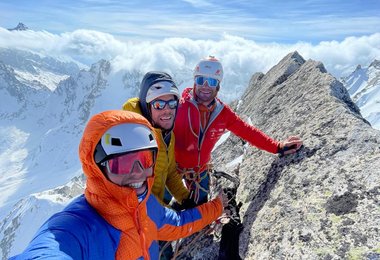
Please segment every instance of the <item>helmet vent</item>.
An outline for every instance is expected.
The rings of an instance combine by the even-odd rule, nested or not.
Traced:
[[[122,146],[121,140],[118,138],[111,138],[111,145],[116,146]]]
[[[152,134],[149,134],[149,137],[150,141],[153,141],[154,139]]]

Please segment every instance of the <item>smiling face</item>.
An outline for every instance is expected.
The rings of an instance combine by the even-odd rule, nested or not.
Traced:
[[[195,91],[197,102],[207,106],[208,105],[212,102],[217,95],[219,87],[211,87],[209,86],[207,81],[205,81],[203,85],[201,85],[195,84]]]
[[[164,108],[161,110],[155,109],[151,104],[151,112],[152,122],[154,126],[160,128],[164,130],[168,130],[172,129],[174,123],[176,111],[176,109],[171,109],[167,103]],[[167,101],[176,99],[175,98],[175,96],[171,94],[166,95],[162,96],[152,101],[159,100]]]
[[[153,176],[153,169],[155,161],[155,154],[154,150],[148,149],[134,151],[112,157],[104,162],[100,163],[100,166],[102,171],[110,181],[120,186],[128,187],[134,189],[138,195],[143,194],[147,188],[147,178]]]

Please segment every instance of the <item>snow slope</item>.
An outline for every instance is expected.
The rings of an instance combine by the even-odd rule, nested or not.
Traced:
[[[360,109],[362,114],[371,124],[375,129],[380,129],[380,60],[375,60],[367,67],[361,67],[360,65],[347,77],[342,80],[350,95],[353,100]]]

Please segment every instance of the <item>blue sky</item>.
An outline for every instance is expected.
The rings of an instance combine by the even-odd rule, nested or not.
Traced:
[[[1,0],[0,5],[0,48],[16,48],[29,50],[42,54],[70,60],[74,60],[89,66],[101,59],[111,60],[115,70],[163,70],[170,73],[179,70],[190,71],[200,58],[210,55],[218,57],[226,68],[225,79],[234,82],[241,78],[248,80],[253,73],[267,71],[290,52],[297,51],[306,59],[311,59],[322,62],[330,73],[337,77],[349,75],[358,65],[367,66],[375,59],[380,59],[380,0],[349,0],[345,1],[329,0],[299,0],[238,0],[220,1],[198,0],[166,1],[142,0],[84,0],[70,1],[48,0]],[[32,30],[21,32],[9,31],[5,28],[14,28],[20,22],[24,23]]]
[[[69,1],[47,0],[42,1],[18,0],[6,0],[0,2],[0,26],[4,28],[11,28],[16,26],[18,22],[22,22],[34,30],[45,30],[56,34],[82,29],[94,30],[110,34],[119,39],[130,40],[149,40],[154,41],[172,37],[184,37],[196,40],[219,40],[223,34],[233,35],[260,42],[295,43],[301,41],[313,43],[335,40],[340,41],[347,37],[369,35],[380,31],[380,0],[350,0],[346,1],[328,0],[283,1],[277,0],[240,0],[220,1],[198,0],[169,1],[135,0],[130,1],[102,0],[85,0]]]

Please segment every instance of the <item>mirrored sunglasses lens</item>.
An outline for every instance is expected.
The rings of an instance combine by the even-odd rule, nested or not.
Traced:
[[[108,171],[114,174],[126,174],[130,173],[134,163],[133,161],[125,160],[121,156],[108,160],[107,163]]]
[[[157,100],[152,102],[153,108],[157,110],[161,110],[164,109],[164,108],[166,104],[166,102],[161,100]]]
[[[204,78],[202,77],[196,77],[195,80],[196,84],[199,85],[203,85],[204,83]]]
[[[208,85],[214,87],[216,87],[218,84],[218,80],[217,80],[213,78],[208,78],[207,81],[208,81]]]
[[[164,100],[157,100],[152,102],[153,108],[157,110],[163,110],[165,107],[167,103],[169,107],[171,109],[175,109],[177,107],[178,101],[176,100],[162,101]]]
[[[218,84],[218,80],[213,78],[200,76],[195,78],[195,83],[198,85],[204,85],[205,81],[207,81],[209,86],[212,87],[216,87]]]
[[[154,163],[154,152],[150,150],[144,150],[135,153],[137,158],[135,159],[137,160],[141,163],[142,167],[146,169],[152,167]]]
[[[145,169],[152,167],[154,163],[154,152],[150,150],[142,150],[144,151],[139,151],[122,155],[111,159],[107,161],[107,167],[109,171],[110,172],[114,174],[129,174],[132,170],[135,164],[135,162],[139,162],[140,165]]]
[[[171,109],[175,109],[176,108],[178,103],[177,100],[172,100],[168,101],[169,108]]]

